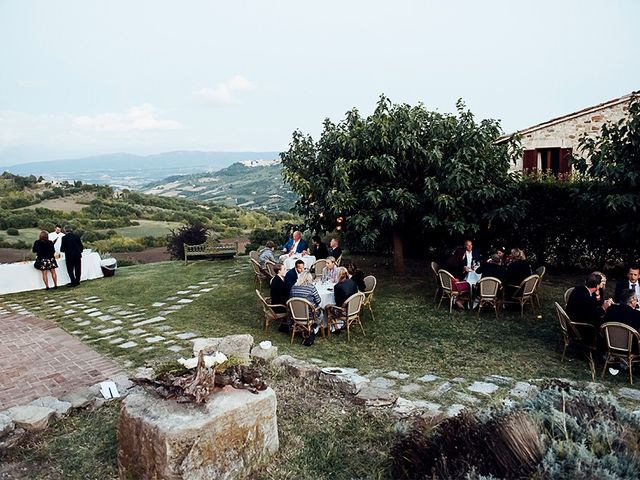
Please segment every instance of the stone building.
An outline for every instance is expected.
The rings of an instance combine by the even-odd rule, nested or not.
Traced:
[[[551,172],[555,174],[566,174],[570,172],[569,158],[573,152],[579,154],[578,146],[580,137],[584,134],[591,136],[598,136],[602,126],[607,122],[614,123],[626,117],[632,93],[624,96],[550,120],[517,132],[521,137],[521,143],[524,151],[523,156],[511,169],[517,171],[532,171]],[[497,141],[504,141],[511,135],[503,137]]]

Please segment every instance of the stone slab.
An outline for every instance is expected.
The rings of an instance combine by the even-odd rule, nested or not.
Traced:
[[[35,400],[30,403],[30,405],[44,407],[52,409],[55,411],[55,415],[59,418],[67,414],[72,407],[71,403],[66,401],[62,401],[54,397],[50,396],[46,396]]]
[[[271,388],[256,394],[227,387],[221,391],[213,394],[205,405],[183,404],[159,398],[154,394],[139,390],[132,393],[123,401],[118,428],[118,465],[120,478],[146,478],[203,480],[214,479],[228,480],[246,478],[249,468],[262,461],[277,451],[279,446],[276,411],[276,396]]]
[[[481,382],[477,381],[468,387],[467,387],[470,391],[486,395],[491,395],[499,389],[499,386],[493,383],[487,382]]]
[[[41,431],[47,428],[50,418],[55,414],[55,410],[47,407],[30,405],[24,406],[16,406],[11,408],[6,411],[11,417],[15,425],[29,431]]]
[[[366,385],[354,396],[354,403],[370,407],[379,407],[388,406],[394,404],[398,398],[398,394],[391,390],[385,388],[381,388],[370,385]]]

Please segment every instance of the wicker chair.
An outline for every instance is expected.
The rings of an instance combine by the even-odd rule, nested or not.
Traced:
[[[276,321],[282,322],[288,319],[288,314],[286,305],[276,304],[271,304],[271,301],[269,297],[265,298],[261,295],[260,291],[256,289],[255,292],[261,303],[264,313],[264,317],[263,324],[265,332],[268,332],[269,324]],[[278,307],[282,307],[286,310],[284,312],[280,312],[273,310]]]
[[[255,250],[253,250],[249,252],[249,255],[250,259],[254,260],[257,262],[259,262],[259,252]]]
[[[312,303],[305,299],[294,297],[287,300],[287,306],[289,310],[291,322],[291,344],[292,344],[296,333],[301,332],[303,336],[308,336],[319,320],[319,311]],[[324,329],[322,329],[322,334],[324,337]]]
[[[453,290],[453,285],[456,283],[467,283],[465,282],[459,282],[447,271],[443,269],[439,269],[438,274],[442,291],[438,306],[439,308],[443,299],[448,298],[449,300],[449,312],[452,313],[453,304],[458,300],[470,300],[470,291],[462,291]]]
[[[350,331],[351,325],[355,323],[359,325],[364,335],[366,336],[360,316],[361,309],[365,299],[365,294],[359,291],[347,299],[341,307],[332,307],[329,311],[328,320],[330,331],[332,326],[337,329],[338,325],[338,321],[342,321],[347,331],[347,340],[350,341]]]
[[[436,289],[434,295],[434,304],[438,297],[438,296],[442,294],[442,289],[440,279],[438,273],[438,272],[440,268],[438,263],[434,261],[432,261],[430,265],[436,285]]]
[[[524,306],[528,303],[531,305],[535,315],[535,306],[534,297],[538,283],[539,275],[533,274],[522,281],[513,295],[511,300],[503,300],[503,303],[520,304],[521,317],[523,317]]]
[[[376,321],[372,309],[372,304],[374,292],[377,285],[377,280],[372,274],[364,278],[365,287],[365,291],[363,292],[365,296],[363,304],[363,307],[367,307],[371,315],[372,321]]]
[[[537,306],[538,304],[538,309],[541,309],[541,303],[539,295],[540,285],[546,273],[546,268],[545,266],[541,266],[535,270],[535,274],[539,275],[538,283],[536,286],[534,293],[534,301],[535,299]]]
[[[628,368],[630,384],[633,384],[633,377],[632,372],[634,363],[640,363],[640,334],[633,328],[625,324],[617,322],[609,322],[601,325],[601,331],[605,339],[607,350],[605,357],[605,363],[602,372],[602,377],[604,377],[605,372],[610,362],[617,361],[626,362]]]
[[[336,265],[339,266],[341,265],[342,257],[343,259],[343,254],[341,253],[339,257],[336,260]]]
[[[268,280],[268,276],[261,270],[259,263],[256,260],[250,259],[251,264],[254,271],[255,285],[257,289],[262,289],[262,284]]]
[[[322,276],[322,272],[323,270],[326,266],[326,259],[320,259],[315,262],[311,268],[312,272],[313,273],[315,278],[319,278]]]
[[[575,322],[571,320],[565,311],[558,302],[554,302],[556,311],[563,337],[564,346],[561,359],[561,363],[564,359],[567,348],[571,345],[575,345],[585,352],[591,371],[592,379],[595,379],[595,364],[594,357],[596,353],[597,338],[596,333],[596,329],[594,325],[587,323]]]
[[[565,292],[563,297],[564,299],[564,301],[565,309],[568,304],[568,302],[569,298],[575,287],[569,287]]]
[[[479,318],[482,307],[486,305],[492,306],[496,315],[497,320],[499,317],[499,306],[501,306],[501,300],[499,296],[502,292],[502,284],[500,280],[494,277],[484,277],[479,281],[477,282],[476,287],[478,290],[478,294],[477,298],[478,302],[478,318]]]
[[[275,263],[269,260],[265,260],[265,269],[267,273],[271,279],[276,275],[274,268],[275,267]]]

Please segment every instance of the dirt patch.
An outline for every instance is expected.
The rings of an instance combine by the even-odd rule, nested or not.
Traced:
[[[112,256],[118,260],[132,261],[135,263],[141,263],[143,264],[160,262],[170,260],[170,256],[165,247],[153,247],[140,252],[112,253]]]
[[[85,193],[78,195],[74,195],[66,197],[50,199],[45,200],[37,204],[24,207],[25,209],[46,208],[52,210],[60,210],[64,212],[76,212],[87,206],[86,204],[97,198],[94,193]]]
[[[32,254],[30,250],[13,248],[0,248],[0,263],[10,263],[19,262],[24,260],[28,258],[31,259],[35,258],[35,254]]]

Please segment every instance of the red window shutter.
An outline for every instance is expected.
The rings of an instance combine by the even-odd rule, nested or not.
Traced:
[[[559,171],[560,175],[566,174],[565,175],[570,173],[569,159],[571,158],[572,150],[571,148],[560,148]]]
[[[535,172],[537,169],[537,150],[533,149],[534,150],[525,150],[523,160],[523,172]]]

